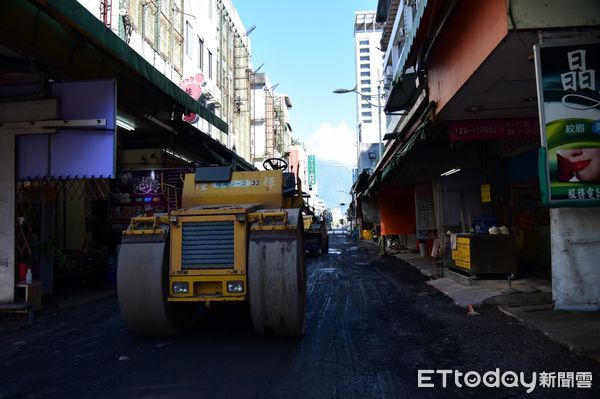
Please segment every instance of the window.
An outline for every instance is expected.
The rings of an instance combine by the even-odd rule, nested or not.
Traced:
[[[213,56],[211,51],[209,49],[208,52],[208,75],[212,80],[213,74],[213,70],[212,66],[213,62],[212,60]]]
[[[370,56],[360,56],[360,61],[368,61],[370,60]]]
[[[191,24],[187,21],[186,20],[186,25],[185,46],[186,54],[190,57],[192,57],[192,39],[191,41],[192,33],[192,29]]]
[[[367,39],[365,40],[360,40],[359,43],[361,45],[369,45],[369,40]]]
[[[159,39],[159,50],[161,54],[165,60],[170,61],[171,26],[168,20],[165,16],[161,14],[160,18]]]
[[[369,87],[363,87],[362,89],[361,87],[361,92],[365,93],[369,93],[371,92],[371,88]]]
[[[365,124],[369,124],[372,123],[372,119],[367,119],[363,120],[364,125]]]
[[[360,114],[364,117],[372,117],[372,113],[369,111],[367,112],[363,112]]]
[[[361,108],[364,109],[369,109],[372,107],[370,106],[372,105],[363,103],[362,105],[361,103]]]
[[[175,34],[175,39],[173,45],[173,64],[176,70],[181,74],[183,70],[183,61],[182,57],[183,47],[183,39],[179,34]]]
[[[198,66],[200,70],[203,70],[204,64],[203,60],[204,48],[204,41],[199,36],[198,39]]]
[[[361,71],[360,76],[364,77],[368,77],[370,76],[370,72],[366,71],[367,72],[362,72]]]
[[[368,69],[370,68],[370,64],[360,64],[360,68],[363,69]]]
[[[143,28],[145,38],[150,44],[154,44],[156,40],[155,33],[156,35],[157,14],[157,10],[152,2],[142,9],[144,14],[143,19]]]
[[[175,0],[173,6],[173,30],[181,36],[182,32],[182,27],[183,15],[184,15],[181,10],[182,8],[181,4],[181,0]],[[130,4],[136,2],[134,1],[130,1]]]
[[[362,84],[371,84],[371,80],[369,79],[363,79],[359,82]]]
[[[369,48],[360,48],[359,51],[361,53],[369,53]]]
[[[141,15],[140,7],[140,3],[136,1],[134,1],[129,3],[129,14],[132,22],[135,29],[139,29],[140,25]]]

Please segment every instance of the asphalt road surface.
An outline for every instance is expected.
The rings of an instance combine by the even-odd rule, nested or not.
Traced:
[[[175,339],[139,339],[128,332],[120,315],[116,296],[72,308],[60,310],[47,307],[33,327],[0,333],[0,398],[76,397],[97,398],[441,398],[468,397],[505,398],[600,397],[600,364],[575,354],[493,308],[480,308],[481,316],[471,317],[434,289],[424,284],[425,278],[412,267],[393,257],[378,258],[375,245],[367,242],[356,243],[346,236],[331,236],[330,254],[309,260],[308,305],[306,335],[301,339],[271,339],[254,336],[246,305],[216,307],[200,317],[192,333]],[[536,375],[537,385],[529,395],[524,386],[503,388],[467,387],[464,379],[459,378],[460,389],[455,383],[455,370],[464,373],[472,371],[483,377],[486,372],[496,372],[499,378],[489,375],[488,383],[514,385],[508,372],[523,372],[527,384]],[[541,388],[539,384],[541,372],[574,372],[560,376],[567,383],[592,375],[591,388]],[[442,388],[442,374],[423,374],[434,387],[418,387],[418,370],[454,370],[447,377],[447,388]],[[469,383],[476,384],[476,376],[471,373]]]

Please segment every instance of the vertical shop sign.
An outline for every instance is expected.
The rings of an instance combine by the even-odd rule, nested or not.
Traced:
[[[431,186],[415,186],[415,199],[416,221],[416,238],[420,240],[435,238],[435,218],[434,209],[433,192]]]
[[[593,43],[553,46],[535,45],[536,76],[538,91],[542,146],[540,153],[540,186],[544,203],[553,207],[566,206],[600,206],[600,81],[600,42]]]
[[[315,155],[308,155],[308,164],[307,168],[308,172],[308,180],[309,188],[312,189],[316,182],[316,159]]]

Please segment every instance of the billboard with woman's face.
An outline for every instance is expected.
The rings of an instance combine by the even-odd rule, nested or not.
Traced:
[[[600,81],[600,42],[575,45],[545,46],[540,45],[536,46],[536,72],[542,141],[542,147],[540,153],[540,184],[544,202],[551,206],[600,206]]]

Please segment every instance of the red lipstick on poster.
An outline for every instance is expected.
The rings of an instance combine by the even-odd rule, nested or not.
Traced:
[[[571,162],[572,168],[575,171],[573,172],[578,172],[584,169],[590,164],[591,160],[584,160],[580,161],[577,161]]]

